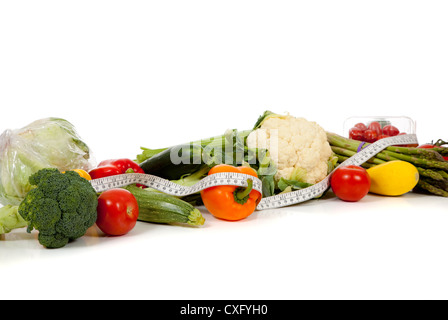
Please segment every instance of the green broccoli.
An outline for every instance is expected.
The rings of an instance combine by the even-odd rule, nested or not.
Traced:
[[[74,240],[84,235],[89,227],[95,223],[97,218],[97,206],[98,202],[96,192],[87,180],[79,176],[76,172],[68,171],[65,173],[60,173],[58,169],[45,168],[30,176],[29,180],[30,184],[36,187],[30,191],[22,202],[19,207],[19,213],[28,224],[27,232],[31,232],[34,228],[39,231],[38,239],[41,244],[48,248],[59,248],[65,246],[70,240]]]

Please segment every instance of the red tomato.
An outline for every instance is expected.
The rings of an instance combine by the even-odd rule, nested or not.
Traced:
[[[367,126],[363,123],[358,123],[353,127],[360,129],[362,131],[363,131],[367,130]]]
[[[354,127],[349,130],[349,137],[350,139],[362,141],[363,139],[363,131],[360,129],[356,127]]]
[[[127,233],[134,228],[139,214],[139,210],[137,201],[133,194],[127,190],[123,189],[110,189],[101,194],[98,199],[98,206],[97,211],[98,215],[96,223],[101,230],[108,235],[116,236],[123,235]]]
[[[391,125],[387,125],[383,127],[382,132],[384,135],[391,136],[395,136],[399,134],[400,133],[399,129],[394,126]]]
[[[375,131],[376,131],[377,135],[380,135],[382,132],[381,126],[379,122],[375,121],[374,121],[369,124],[368,129]]]
[[[93,169],[90,172],[89,170],[89,175],[90,175],[92,179],[97,179],[109,176],[118,175],[122,173],[118,167],[111,165],[106,165],[104,166]]]
[[[370,177],[365,169],[359,166],[350,165],[348,166],[340,167],[334,172],[331,178],[331,187],[335,195],[342,200],[350,202],[355,202],[360,200],[367,195],[369,191],[371,183]]]
[[[434,145],[430,144],[421,144],[423,145],[419,145],[418,148],[424,148],[431,149],[435,147]]]
[[[388,138],[390,136],[384,134],[380,135],[377,139],[378,140],[385,138]]]
[[[370,129],[367,129],[363,134],[363,140],[367,142],[372,143],[376,141],[378,137],[379,134],[374,130]]]

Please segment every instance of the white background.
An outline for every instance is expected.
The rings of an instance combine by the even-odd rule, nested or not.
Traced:
[[[158,148],[220,134],[230,128],[249,129],[266,108],[280,113],[287,112],[317,122],[328,131],[341,133],[344,118],[358,115],[408,116],[416,120],[419,142],[448,138],[446,120],[448,100],[448,3],[444,1],[90,1],[5,1],[0,3],[0,130],[20,128],[35,120],[50,116],[63,117],[73,123],[98,160],[120,157],[134,158],[141,146]],[[204,211],[206,225],[198,229],[139,223],[129,235],[116,238],[106,238],[94,228],[84,237],[59,250],[46,250],[39,246],[35,235],[19,230],[0,238],[0,298],[139,299],[367,299],[448,298],[447,215],[446,199],[413,194],[397,198],[367,197],[358,203],[344,203],[334,198],[308,202],[291,208],[257,212],[246,220],[234,223],[216,220]]]

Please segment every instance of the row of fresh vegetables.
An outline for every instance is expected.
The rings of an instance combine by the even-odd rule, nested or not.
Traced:
[[[198,207],[203,206],[212,216],[227,221],[238,221],[253,214],[261,198],[311,187],[331,174],[331,191],[343,201],[356,202],[364,198],[369,192],[385,196],[399,196],[412,191],[448,197],[448,149],[444,141],[418,146],[391,146],[380,152],[360,166],[338,166],[368,144],[361,136],[348,138],[328,132],[316,123],[303,118],[266,112],[257,119],[254,129],[241,131],[229,130],[223,135],[160,149],[142,148],[135,160],[125,158],[101,161],[97,166],[93,163],[90,149],[80,137],[71,123],[63,119],[53,118],[41,119],[19,130],[6,130],[0,137],[0,201],[3,206],[0,210],[0,235],[19,228],[38,232],[38,240],[45,248],[59,248],[84,235],[94,224],[108,236],[121,236],[130,232],[138,221],[187,226],[202,226],[206,221]],[[214,186],[192,195],[175,197],[143,185],[134,184],[97,193],[90,182],[95,179],[131,173],[151,174],[184,186],[192,186],[208,175],[221,172],[239,172],[259,178],[262,182],[262,193],[254,189],[249,178],[247,187],[223,185]],[[398,129],[370,123],[355,125],[361,131],[374,130],[391,136],[400,134]]]

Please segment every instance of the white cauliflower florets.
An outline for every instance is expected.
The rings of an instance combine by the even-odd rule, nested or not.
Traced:
[[[288,115],[267,118],[262,124],[260,128],[252,132],[247,139],[247,144],[249,148],[255,148],[268,149],[272,159],[277,167],[277,173],[274,180],[279,181],[282,177],[289,180],[299,180],[307,183],[314,184],[322,180],[327,176],[328,170],[328,162],[333,153],[327,140],[326,133],[317,123],[309,121],[303,118],[298,118]]]

